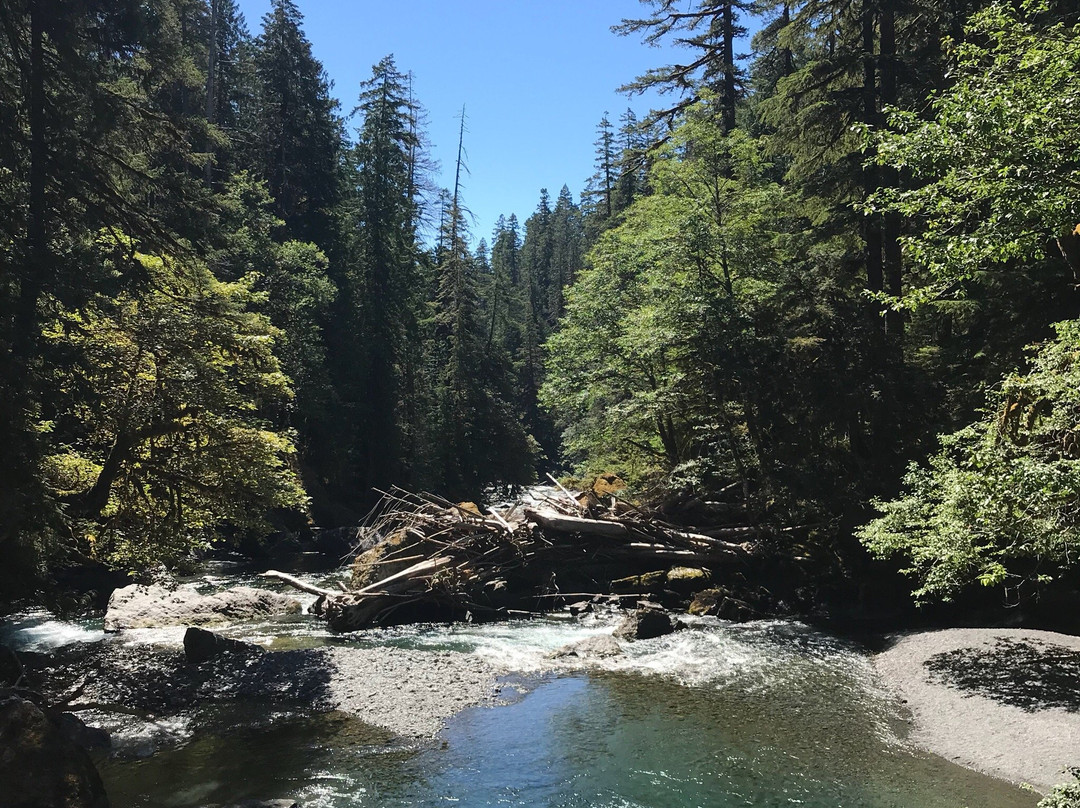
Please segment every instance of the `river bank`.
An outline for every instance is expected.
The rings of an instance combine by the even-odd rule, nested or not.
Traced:
[[[631,642],[610,637],[627,613],[613,604],[596,604],[592,611],[560,610],[546,617],[482,624],[416,624],[338,635],[313,616],[296,612],[223,622],[212,629],[251,648],[198,663],[184,658],[184,627],[136,628],[105,634],[102,620],[68,623],[42,613],[13,620],[0,634],[22,651],[29,680],[54,703],[80,688],[68,706],[90,724],[112,732],[113,751],[99,764],[115,808],[232,806],[249,799],[293,798],[308,808],[351,808],[368,805],[427,806],[449,795],[469,805],[499,804],[510,790],[526,805],[738,805],[722,795],[751,795],[763,805],[783,795],[817,808],[846,804],[896,808],[951,808],[965,804],[992,808],[1032,808],[1038,797],[911,747],[898,714],[899,703],[863,646],[797,621],[777,619],[738,624],[712,617],[683,616],[687,628],[666,636]],[[253,576],[223,575],[216,569],[185,584],[208,595],[257,581]],[[319,587],[335,586],[341,571],[304,577]],[[280,586],[310,606],[315,597]],[[649,772],[667,772],[662,782]]]
[[[885,685],[903,698],[912,718],[911,742],[962,766],[1019,784],[1028,783],[1043,792],[1068,779],[1066,767],[1080,765],[1080,637],[1039,630],[996,628],[954,628],[894,635],[888,639],[888,648],[873,657],[873,667]]]

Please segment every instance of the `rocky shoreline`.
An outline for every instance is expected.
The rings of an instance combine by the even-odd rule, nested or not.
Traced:
[[[994,628],[956,628],[891,635],[888,647],[872,660],[882,682],[905,701],[911,716],[912,728],[909,740],[919,747],[974,770],[1018,784],[1028,784],[1044,793],[1056,784],[1070,779],[1066,768],[1080,764],[1080,637],[1038,630]]]

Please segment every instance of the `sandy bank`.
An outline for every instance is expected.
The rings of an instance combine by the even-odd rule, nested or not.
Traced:
[[[432,737],[440,731],[446,719],[467,707],[493,703],[496,692],[496,670],[480,659],[460,653],[415,651],[390,648],[371,648],[365,649],[335,648],[328,651],[335,671],[329,682],[329,702],[332,707],[356,716],[367,723],[386,728],[400,735],[416,737]]]
[[[905,699],[913,718],[912,743],[969,768],[1017,783],[1028,783],[1043,791],[1068,778],[1063,769],[1080,764],[1080,638],[1044,631],[1017,629],[948,629],[897,635],[888,649],[874,657],[874,665],[883,682]]]

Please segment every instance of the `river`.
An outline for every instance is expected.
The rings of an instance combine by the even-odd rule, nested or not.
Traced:
[[[546,655],[562,645],[611,630],[616,615],[565,617],[485,625],[417,626],[332,637],[318,620],[309,617],[227,626],[223,633],[279,649],[335,644],[383,645],[477,655],[508,671],[500,706],[471,708],[451,719],[438,739],[405,741],[339,713],[308,715],[301,711],[237,704],[213,705],[159,721],[115,714],[87,714],[114,732],[114,753],[98,763],[114,808],[224,806],[246,799],[292,798],[307,808],[362,806],[536,806],[540,808],[665,808],[763,806],[902,808],[1032,808],[1038,796],[919,751],[907,743],[903,705],[879,688],[865,650],[791,620],[733,624],[704,617],[675,635],[626,645],[626,654],[580,670],[554,670]],[[48,651],[77,641],[178,645],[183,629],[146,630],[105,636],[98,621],[65,622],[34,612],[3,625],[0,640],[26,650]],[[216,568],[188,583],[205,591],[250,580]],[[324,585],[335,575],[309,577]]]

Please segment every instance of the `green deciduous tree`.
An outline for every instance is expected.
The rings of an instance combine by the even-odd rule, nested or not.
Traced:
[[[876,503],[883,515],[862,528],[859,535],[872,552],[881,556],[902,555],[911,561],[907,571],[918,579],[915,595],[922,600],[950,598],[975,581],[1028,594],[1074,565],[1080,534],[1075,492],[1080,489],[1080,339],[1080,322],[1070,321],[1057,325],[1058,338],[1039,347],[1028,373],[1008,376],[979,422],[942,438],[942,447],[926,467],[912,465],[905,479],[906,494],[897,500]]]
[[[882,189],[870,200],[873,208],[908,217],[919,225],[904,245],[922,273],[918,286],[893,304],[949,311],[954,297],[978,297],[1019,271],[1031,278],[1045,277],[1047,268],[1077,272],[1075,226],[1080,214],[1074,192],[1079,174],[1073,143],[1079,129],[1068,103],[1076,88],[1075,70],[1080,63],[1077,30],[1062,23],[1041,24],[1042,5],[1030,4],[1022,11],[996,3],[971,17],[964,44],[955,43],[955,83],[934,97],[934,118],[926,121],[906,113],[894,113],[895,132],[877,137],[878,161],[911,172],[918,184],[910,189]],[[1074,500],[1077,483],[1073,433],[1077,420],[1077,321],[1058,323],[1056,338],[1037,349],[1029,373],[1008,375],[981,420],[941,439],[942,447],[926,468],[912,465],[905,480],[906,492],[897,500],[877,503],[883,515],[862,529],[861,538],[875,553],[905,555],[920,585],[915,594],[924,599],[950,598],[974,581],[1030,591],[1071,567],[1075,538]]]
[[[1076,72],[1080,66],[1080,30],[1060,22],[1049,26],[1039,22],[1039,4],[1027,4],[1028,13],[1017,13],[1012,6],[997,3],[971,17],[965,41],[952,43],[955,61],[952,85],[933,97],[933,116],[929,121],[912,112],[895,111],[890,119],[896,132],[882,134],[874,140],[880,164],[911,173],[917,184],[908,189],[889,188],[878,191],[869,208],[915,219],[920,225],[904,243],[907,253],[924,274],[906,298],[908,304],[956,294],[966,281],[990,271],[1030,265],[1047,258],[1066,262],[1073,273],[1080,273],[1080,194],[1080,164],[1074,147],[1080,130],[1075,111],[1077,92]]]
[[[265,529],[267,515],[273,508],[302,506],[305,495],[288,463],[293,448],[287,435],[273,431],[265,413],[292,393],[272,349],[278,333],[264,316],[255,313],[254,275],[229,283],[219,281],[197,260],[133,253],[134,245],[107,240],[103,244],[102,273],[116,272],[120,262],[134,262],[150,283],[148,292],[96,295],[77,311],[60,307],[44,334],[58,359],[52,382],[56,394],[50,403],[53,450],[43,459],[46,479],[55,496],[65,502],[80,548],[101,558],[138,568],[155,561],[175,561],[196,547],[208,545],[219,528]]]

